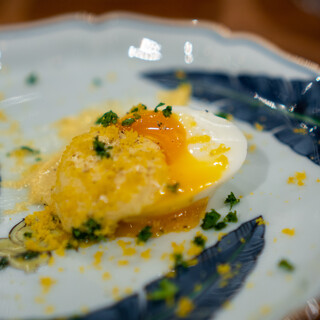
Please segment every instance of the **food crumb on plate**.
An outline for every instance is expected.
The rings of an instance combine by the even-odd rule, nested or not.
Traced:
[[[295,174],[294,176],[290,176],[287,180],[287,183],[290,184],[295,184],[299,186],[301,186],[305,185],[306,175],[305,171],[301,171],[303,172],[295,172]]]
[[[292,229],[288,228],[284,228],[283,230],[282,228],[282,233],[283,233],[290,236],[294,236],[295,234],[295,230],[293,227]]]
[[[53,279],[50,277],[40,277],[40,283],[42,288],[42,292],[45,294],[49,292],[51,288],[57,281]]]
[[[182,318],[187,316],[194,308],[194,305],[192,301],[187,297],[181,297],[178,302],[176,312],[177,316]]]
[[[54,313],[55,309],[56,308],[52,305],[49,305],[45,307],[45,313],[49,315],[50,314]]]
[[[104,280],[108,280],[111,279],[111,274],[108,272],[104,272],[102,275],[102,279]]]

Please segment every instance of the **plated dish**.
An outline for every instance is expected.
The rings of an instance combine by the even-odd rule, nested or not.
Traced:
[[[200,223],[186,232],[170,232],[139,246],[132,238],[122,237],[75,250],[54,253],[49,262],[30,275],[10,267],[0,271],[1,290],[0,318],[56,317],[77,315],[97,319],[107,315],[120,319],[153,318],[160,314],[166,319],[181,317],[203,319],[210,317],[217,319],[241,318],[246,319],[278,319],[300,307],[319,294],[319,256],[317,227],[320,219],[315,198],[320,189],[319,154],[319,75],[317,70],[296,63],[254,41],[239,37],[227,38],[213,28],[194,22],[184,25],[120,15],[108,17],[99,23],[89,23],[85,20],[72,18],[19,30],[1,31],[1,100],[0,104],[1,210],[0,237],[7,237],[11,228],[32,212],[41,211],[44,207],[28,205],[26,188],[13,189],[9,182],[21,178],[22,164],[7,154],[22,147],[40,150],[40,154],[34,154],[25,161],[34,163],[63,148],[70,138],[81,133],[96,120],[97,109],[102,114],[110,110],[119,110],[123,114],[141,102],[148,106],[155,106],[162,100],[168,105],[185,105],[184,110],[197,110],[231,118],[248,139],[248,156],[241,170],[227,182],[216,189],[207,206],[206,211],[213,209],[224,217],[231,209],[224,202],[231,191],[241,199],[236,208],[238,220],[221,230],[204,230]],[[205,248],[191,264],[178,263],[172,278],[173,252],[193,259],[192,242],[201,233],[207,238]],[[169,291],[172,295],[170,304],[161,294]]]

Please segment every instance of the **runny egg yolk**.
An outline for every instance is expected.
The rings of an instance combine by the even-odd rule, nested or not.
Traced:
[[[194,157],[188,150],[187,134],[186,130],[178,118],[177,114],[171,114],[170,117],[165,117],[161,111],[156,112],[150,111],[145,111],[140,113],[141,117],[134,122],[130,127],[123,127],[124,129],[137,131],[139,135],[145,136],[159,145],[165,155],[169,170],[169,175],[170,183],[179,183],[179,192],[190,193],[196,193],[213,184],[221,178],[228,165],[228,159],[224,154],[212,155],[209,161],[200,160]],[[169,194],[169,190],[162,190],[161,195]],[[127,115],[125,118],[131,117]]]

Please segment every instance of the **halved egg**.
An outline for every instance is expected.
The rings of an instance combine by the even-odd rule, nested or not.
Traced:
[[[196,110],[186,107],[172,107],[163,106],[154,110],[146,110],[140,104],[121,119],[112,118],[109,123],[94,125],[89,132],[74,138],[64,151],[57,169],[56,180],[52,196],[52,210],[59,216],[64,230],[70,232],[75,228],[80,229],[91,218],[101,226],[101,232],[105,235],[115,234],[119,223],[132,223],[155,219],[194,205],[211,196],[217,186],[232,177],[245,161],[247,147],[246,139],[239,129],[232,123],[209,112]]]

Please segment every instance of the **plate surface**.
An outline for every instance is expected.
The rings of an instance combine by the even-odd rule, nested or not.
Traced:
[[[16,147],[30,142],[43,153],[51,153],[62,145],[52,124],[61,118],[76,114],[93,105],[109,107],[116,104],[127,109],[140,102],[150,106],[156,106],[158,90],[173,89],[186,82],[192,85],[191,106],[213,112],[221,111],[233,114],[235,123],[248,135],[249,150],[246,163],[238,174],[219,189],[209,203],[209,207],[223,213],[227,212],[223,202],[230,190],[243,197],[237,208],[239,222],[230,226],[223,232],[229,233],[243,224],[248,233],[248,245],[237,259],[250,262],[245,274],[235,280],[224,290],[209,279],[201,280],[200,275],[202,269],[216,274],[216,268],[208,269],[206,257],[199,258],[199,268],[190,275],[182,273],[180,281],[190,278],[202,285],[201,295],[194,300],[197,319],[207,318],[210,313],[217,319],[278,319],[300,307],[320,293],[320,255],[319,240],[320,210],[317,199],[320,193],[320,162],[319,158],[320,138],[320,78],[318,69],[299,64],[271,47],[264,46],[258,41],[242,36],[230,37],[219,28],[194,21],[186,23],[156,20],[127,15],[115,15],[95,23],[90,19],[71,17],[22,29],[0,31],[1,66],[0,77],[1,97],[0,110],[19,124],[0,122],[0,151],[1,177],[3,181],[16,178],[17,174],[10,169],[13,163],[5,155]],[[163,254],[172,251],[171,243],[190,242],[200,227],[188,232],[172,233],[150,241],[133,256],[128,258],[129,266],[119,267],[118,262],[124,257],[117,241],[110,241],[101,247],[95,246],[76,252],[68,252],[64,258],[56,257],[54,265],[41,267],[35,274],[27,274],[10,268],[0,271],[0,319],[69,316],[108,307],[116,299],[130,295],[131,291],[141,293],[138,300],[135,295],[112,308],[113,319],[119,319],[125,315],[132,320],[140,314],[152,320],[152,311],[162,313],[167,308],[166,304],[143,307],[141,290],[147,283],[164,275],[169,270],[170,260],[163,258]],[[31,207],[19,214],[9,215],[4,213],[26,197],[26,190],[14,190],[2,187],[0,195],[0,237],[6,237],[11,227],[37,207]],[[48,294],[43,294],[38,280],[42,277],[52,277],[56,282]],[[288,184],[288,177],[295,177],[296,172],[305,172],[304,185]],[[288,259],[296,269],[289,274],[277,266],[280,259]],[[98,249],[104,252],[101,270],[93,266],[93,256]],[[208,246],[215,245],[219,237],[218,232],[207,232]],[[253,221],[261,215],[266,220],[263,230]],[[150,248],[151,258],[145,259],[139,255]],[[31,73],[37,77],[36,83],[25,82]],[[206,252],[210,260],[216,253],[213,249]],[[110,272],[111,279],[102,280],[104,272]],[[174,319],[175,315],[171,311],[164,317]],[[102,314],[98,313],[87,318],[98,319]],[[257,228],[260,240],[255,239]]]

